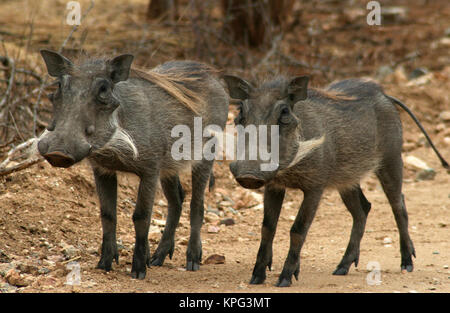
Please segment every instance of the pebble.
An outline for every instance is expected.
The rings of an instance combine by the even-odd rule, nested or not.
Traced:
[[[408,78],[410,80],[415,79],[428,73],[429,71],[425,68],[415,68],[410,74]]]
[[[217,254],[214,254],[210,256],[202,263],[205,264],[224,264],[225,262],[225,256]]]
[[[158,226],[164,227],[166,223],[166,221],[164,220],[156,219],[152,219],[152,224]]]
[[[205,222],[210,223],[217,221],[220,219],[219,215],[215,215],[217,214],[211,212],[207,212],[205,216],[204,217]]]
[[[220,224],[223,224],[227,226],[235,225],[235,222],[233,218],[227,218],[222,220],[221,219]]]
[[[20,275],[20,273],[14,269],[11,269],[6,273],[5,278],[7,282],[8,283],[14,286],[20,287],[24,287],[30,285],[32,281],[31,282],[31,277],[27,277]]]
[[[439,116],[440,119],[445,122],[449,122],[450,120],[450,111],[444,111],[440,113]]]
[[[426,170],[431,168],[422,160],[418,158],[411,155],[405,158],[405,163],[410,165],[416,168],[422,170]]]
[[[0,263],[8,263],[12,260],[11,259],[6,253],[1,250],[0,251]]]
[[[448,265],[444,265],[443,267],[444,269],[448,269],[450,267]]]
[[[262,210],[264,209],[264,205],[262,203],[260,204],[255,205],[257,206],[252,207],[253,210],[258,211]]]
[[[393,242],[391,238],[389,237],[385,237],[383,240],[383,244],[391,244]]]
[[[13,293],[17,292],[18,288],[17,287],[12,285],[8,283],[0,283],[0,293]]]
[[[208,227],[207,232],[210,233],[218,233],[220,230],[220,228],[216,226],[212,225],[211,225],[209,226]]]
[[[431,168],[420,171],[416,176],[416,179],[420,181],[429,180],[433,180],[436,175],[436,171],[433,169]]]
[[[67,259],[71,259],[77,256],[80,252],[80,250],[71,245],[64,245],[62,251],[64,255]]]

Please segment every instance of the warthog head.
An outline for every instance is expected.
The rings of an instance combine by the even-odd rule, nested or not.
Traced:
[[[115,84],[128,79],[133,56],[127,54],[116,57],[110,60],[92,59],[78,66],[58,53],[46,50],[41,50],[41,54],[46,64],[49,75],[56,78],[57,90],[48,96],[53,104],[53,118],[46,131],[40,138],[38,145],[39,152],[51,165],[59,167],[68,167],[82,160],[92,152],[104,146],[117,131],[117,108],[120,102],[114,90]]]

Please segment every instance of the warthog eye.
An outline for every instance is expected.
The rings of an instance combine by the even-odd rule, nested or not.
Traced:
[[[106,84],[102,84],[99,88],[97,97],[100,102],[104,104],[107,99],[107,95],[108,87]]]
[[[282,124],[289,124],[290,120],[290,115],[289,108],[287,107],[283,107],[281,110],[279,119],[279,123]]]

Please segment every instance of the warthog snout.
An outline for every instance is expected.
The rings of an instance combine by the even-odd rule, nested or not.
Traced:
[[[59,167],[67,168],[71,166],[75,163],[75,159],[71,156],[58,151],[53,152],[49,153],[43,155],[43,156],[52,166]]]
[[[236,177],[236,180],[242,187],[250,189],[257,189],[263,186],[265,182],[264,181],[263,179],[260,179],[250,174],[246,174],[241,176]]]
[[[71,153],[61,146],[60,145],[52,147],[51,142],[48,138],[42,138],[38,143],[38,151],[52,166],[59,167],[67,168],[71,166],[85,158],[90,153],[91,149],[91,145],[87,143],[79,145],[77,144],[76,153]]]
[[[257,189],[261,187],[265,184],[265,179],[259,176],[260,171],[254,171],[249,168],[242,168],[243,162],[231,162],[230,165],[230,170],[238,183],[244,188],[253,189]]]

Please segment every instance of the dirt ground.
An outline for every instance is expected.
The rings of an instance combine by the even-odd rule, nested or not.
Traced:
[[[433,292],[450,293],[450,176],[441,166],[433,151],[424,142],[423,136],[407,114],[401,112],[404,131],[404,158],[414,156],[423,160],[437,172],[431,180],[416,179],[421,170],[405,163],[403,191],[409,216],[409,229],[416,251],[413,273],[401,273],[398,231],[391,209],[377,179],[371,174],[362,183],[362,189],[372,205],[361,246],[359,265],[351,268],[347,276],[332,276],[333,271],[343,255],[350,235],[352,220],[335,190],[326,190],[302,250],[299,280],[294,280],[291,288],[278,288],[274,286],[281,271],[289,246],[289,230],[303,198],[300,190],[288,190],[284,203],[274,242],[272,271],[268,271],[266,282],[261,285],[248,285],[259,245],[262,216],[262,192],[242,189],[232,178],[227,162],[215,162],[216,187],[205,195],[205,222],[202,229],[203,264],[198,272],[184,271],[189,225],[190,175],[182,175],[182,184],[187,192],[183,212],[176,235],[176,245],[172,260],[167,259],[162,267],[150,267],[144,280],[134,280],[130,276],[134,239],[132,215],[136,199],[138,180],[134,175],[120,173],[119,178],[118,221],[119,264],[113,264],[113,270],[109,273],[96,269],[102,236],[99,206],[91,171],[86,161],[67,169],[53,168],[45,161],[22,171],[0,177],[0,292],[34,293],[39,292],[246,292],[295,292]],[[394,5],[408,6],[408,19],[400,24],[387,24],[376,30],[363,26],[358,29],[358,36],[350,35],[357,16],[346,9],[337,14],[307,6],[300,24],[282,40],[280,49],[307,62],[323,62],[333,73],[312,69],[314,86],[322,86],[338,78],[354,76],[370,76],[379,80],[390,94],[404,101],[417,115],[445,158],[450,161],[450,119],[444,119],[441,112],[450,111],[450,42],[444,31],[450,27],[450,7],[440,0],[424,6],[421,1],[390,1]],[[151,252],[155,250],[160,238],[168,207],[162,193],[158,189],[149,237]],[[323,35],[315,39],[314,50],[296,42],[296,34],[305,34],[307,25],[321,28]],[[35,40],[30,43],[36,53],[40,47],[58,46],[59,40],[39,41],[41,30],[37,21]],[[74,287],[67,284],[73,271],[67,267],[75,261],[80,267],[80,284]],[[371,277],[373,262],[378,262],[382,281],[376,285],[368,284],[367,277]],[[129,1],[127,17],[144,8],[147,1]],[[429,73],[413,80],[408,77],[412,69],[426,67]],[[205,264],[208,257],[217,254],[225,257],[224,264]],[[103,12],[93,11],[99,22],[107,14],[113,15],[119,8],[107,8]],[[162,48],[149,63],[159,63],[167,52]],[[0,30],[23,24],[17,19],[0,25]],[[393,70],[381,76],[379,68],[387,63]],[[400,62],[407,55],[419,50],[421,56]],[[231,217],[236,224],[228,226],[218,223]],[[106,51],[116,51],[118,42],[106,47]],[[392,33],[397,36],[391,45],[384,44],[388,37],[392,40]],[[0,5],[4,7],[19,9],[7,1]],[[265,53],[253,51],[256,59]],[[137,62],[142,65],[146,63],[142,55]],[[95,28],[91,31],[95,37],[99,30]],[[370,40],[361,40],[365,34]],[[234,117],[231,109],[229,121]],[[285,68],[293,72],[299,69]],[[176,51],[169,56],[177,57]]]

